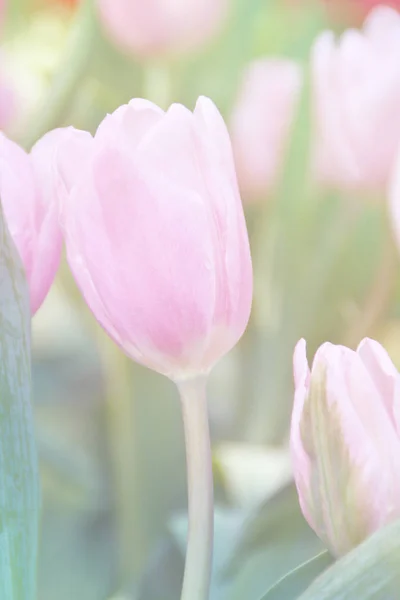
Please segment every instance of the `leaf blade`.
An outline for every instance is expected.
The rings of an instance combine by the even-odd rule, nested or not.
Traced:
[[[329,553],[326,551],[319,554],[313,558],[300,565],[283,577],[267,591],[261,600],[293,600],[311,584],[313,580],[332,564],[333,559]]]
[[[33,600],[35,596],[38,535],[39,493],[39,480],[31,401],[30,324],[29,292],[19,256],[9,233],[1,207],[0,209],[0,413],[0,597],[4,600]]]

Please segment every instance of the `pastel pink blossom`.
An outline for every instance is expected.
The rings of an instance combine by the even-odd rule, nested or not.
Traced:
[[[248,238],[236,178],[229,136],[219,112],[208,98],[200,98],[193,113],[181,105],[173,104],[166,113],[148,101],[136,99],[105,118],[93,139],[84,132],[78,132],[60,147],[58,160],[64,199],[62,213],[68,261],[77,283],[97,320],[120,347],[133,359],[176,380],[207,372],[241,337],[249,317],[252,294],[252,272]]]
[[[388,355],[380,344],[370,339],[364,339],[356,351],[326,343],[317,350],[310,373],[307,363],[305,341],[301,340],[297,345],[294,356],[295,397],[291,429],[291,445],[294,473],[302,511],[308,522],[334,555],[341,556],[385,524],[400,517],[400,410],[399,375]]]
[[[106,32],[115,43],[123,49],[131,53],[150,57],[185,52],[205,43],[222,28],[226,20],[230,0],[97,0],[101,20]]]
[[[317,40],[312,51],[312,60],[316,126],[315,168],[318,178],[325,184],[340,188],[383,193],[387,185],[400,139],[400,15],[392,8],[380,6],[372,10],[365,22],[362,31],[348,29],[336,43],[333,32],[322,33]]]
[[[56,201],[56,191],[51,182],[53,178],[52,171],[53,158],[56,146],[63,133],[57,130],[44,136],[33,148],[30,155],[0,132],[0,197],[9,230],[23,263],[29,286],[31,310],[33,315],[42,303],[54,279],[61,255],[62,237],[58,222],[58,205]]]
[[[280,175],[289,136],[299,99],[302,81],[302,74],[300,66],[294,62],[282,59],[259,59],[250,64],[244,74],[239,94],[231,119],[231,135],[240,188],[246,200],[258,200],[271,192]]]

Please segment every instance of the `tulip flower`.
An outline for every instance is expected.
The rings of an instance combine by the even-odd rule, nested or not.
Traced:
[[[226,20],[229,4],[229,0],[187,0],[181,1],[159,0],[97,0],[100,18],[105,31],[118,47],[134,55],[149,57],[158,57],[168,54],[182,53],[202,45],[221,29]]]
[[[298,102],[302,79],[300,66],[288,60],[280,59],[259,59],[250,64],[245,72],[237,101],[233,111],[231,126],[231,134],[240,188],[245,200],[258,200],[271,192],[279,176],[291,127]]]
[[[318,178],[326,184],[345,189],[384,193],[391,173],[400,138],[400,46],[400,14],[387,7],[378,7],[371,12],[365,23],[362,31],[347,30],[337,44],[331,32],[322,33],[315,43],[312,54],[316,131],[315,166]]]
[[[243,333],[249,317],[252,293],[252,273],[248,239],[241,201],[238,191],[229,136],[219,112],[209,99],[200,98],[193,113],[180,105],[173,105],[166,113],[148,101],[135,99],[104,119],[94,137],[80,131],[60,145],[58,153],[59,188],[62,199],[62,219],[68,260],[75,279],[95,317],[110,336],[132,359],[173,379],[178,385],[181,395],[187,445],[190,523],[187,561],[182,598],[186,600],[206,600],[208,593],[211,561],[212,519],[212,491],[211,458],[204,387],[207,374],[216,362],[235,345]]]
[[[400,517],[400,414],[399,375],[388,355],[379,343],[369,339],[363,339],[356,351],[326,343],[318,349],[310,372],[307,362],[305,341],[301,340],[296,347],[294,358],[295,397],[291,430],[291,445],[294,474],[302,510],[307,521],[335,556],[343,555],[379,528]]]
[[[33,315],[42,303],[54,279],[61,255],[62,237],[58,222],[58,207],[54,188],[52,184],[52,159],[58,141],[63,134],[57,131],[48,134],[34,146],[29,155],[15,143],[8,139],[4,134],[0,134],[0,196],[9,231],[22,260],[29,286],[31,310]]]
[[[100,323],[119,346],[134,360],[176,380],[207,373],[218,360],[235,345],[245,329],[249,315],[252,291],[249,246],[241,202],[237,187],[229,137],[221,117],[210,100],[201,97],[193,114],[181,105],[173,105],[166,113],[146,100],[134,100],[105,119],[93,139],[87,134],[79,131],[60,146],[60,168],[68,198],[64,201],[63,220],[68,259],[75,278],[89,306]]]

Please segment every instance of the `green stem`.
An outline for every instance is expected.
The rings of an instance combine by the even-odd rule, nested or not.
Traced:
[[[172,91],[171,88],[171,75],[170,70],[166,65],[160,64],[148,64],[144,70],[144,80],[143,85],[145,98],[157,104],[162,108],[166,110],[171,102]]]
[[[398,256],[394,241],[388,232],[382,251],[382,258],[380,263],[377,268],[369,289],[364,305],[357,316],[349,326],[346,337],[346,345],[353,347],[359,344],[362,338],[366,336],[372,335],[374,327],[379,323],[387,312],[391,302],[397,281],[396,276],[398,268]]]
[[[80,84],[87,74],[96,35],[96,21],[93,0],[83,0],[76,14],[75,21],[72,27],[71,32],[66,44],[66,49],[47,95],[39,109],[37,118],[32,119],[32,127],[26,134],[21,143],[29,150],[35,142],[51,129],[61,126],[74,98]]]
[[[213,544],[213,483],[211,450],[206,393],[206,378],[201,377],[178,383],[181,400],[186,446],[188,490],[189,518],[189,526],[185,569],[181,600],[208,600],[211,576]]]
[[[34,600],[36,593],[36,579],[39,509],[40,502],[39,479],[31,400],[30,321],[29,292],[21,263],[4,221],[0,206],[0,365],[0,566],[0,600]]]
[[[117,523],[119,570],[119,579],[122,585],[128,582],[131,583],[133,578],[137,581],[142,573],[145,559],[148,553],[147,542],[147,537],[144,530],[145,522],[140,503],[140,475],[138,471],[139,461],[135,428],[136,415],[132,380],[132,367],[130,359],[112,342],[99,330],[99,347],[102,360],[105,382],[106,420],[112,469],[113,487]]]
[[[82,322],[96,341],[101,362],[104,381],[106,417],[105,421],[111,466],[111,474],[116,520],[118,551],[118,579],[122,586],[126,581],[131,585],[133,577],[137,581],[141,575],[146,557],[149,551],[145,517],[142,508],[139,467],[140,463],[135,426],[136,422],[136,408],[131,361],[106,335],[98,326],[84,304],[80,293],[75,284],[67,265],[63,262],[60,270],[61,282],[65,293],[74,306]]]

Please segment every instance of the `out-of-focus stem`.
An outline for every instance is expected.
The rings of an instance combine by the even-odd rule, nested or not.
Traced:
[[[39,108],[37,117],[32,119],[32,124],[21,143],[28,149],[41,137],[48,131],[63,124],[63,120],[80,85],[88,70],[96,36],[96,20],[94,12],[94,0],[82,0],[76,14],[75,21],[72,27],[69,39],[67,40],[65,53],[60,63],[49,90],[42,104]]]
[[[353,324],[347,335],[346,344],[351,347],[358,345],[362,338],[369,335],[371,331],[385,313],[390,302],[396,283],[396,274],[398,267],[398,260],[397,253],[394,241],[388,233],[384,245],[381,262],[377,268],[376,273],[371,283],[369,291],[365,303],[358,316],[353,319]]]
[[[122,583],[135,579],[141,575],[147,553],[146,544],[146,536],[142,534],[145,521],[140,504],[140,486],[138,470],[139,460],[134,425],[136,421],[132,371],[131,361],[122,352],[103,332],[98,331],[98,345],[102,361],[105,386],[106,410],[106,421],[112,467],[113,487],[117,524],[119,563],[119,577]]]
[[[162,109],[167,109],[171,101],[172,92],[171,87],[171,74],[168,66],[161,64],[150,64],[145,67],[144,74],[144,80],[143,84],[144,92],[144,97],[159,105]]]
[[[185,569],[181,600],[208,600],[211,576],[213,543],[213,484],[211,450],[206,393],[206,378],[200,377],[195,379],[179,382],[178,386],[180,392],[185,436],[187,468],[189,514],[189,526]]]
[[[106,422],[111,463],[112,483],[116,515],[118,551],[118,578],[122,585],[127,581],[131,584],[133,578],[138,580],[142,572],[148,549],[140,490],[138,469],[139,461],[135,425],[136,421],[134,385],[131,362],[97,325],[93,317],[86,308],[68,270],[64,262],[60,271],[63,289],[73,303],[84,324],[96,340],[101,360],[105,389]]]

